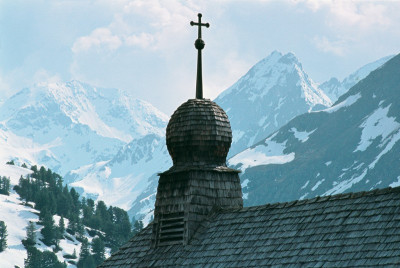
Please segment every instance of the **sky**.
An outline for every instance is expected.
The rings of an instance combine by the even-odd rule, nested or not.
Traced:
[[[197,13],[203,13],[202,21],[210,23],[211,27],[201,30],[206,45],[203,51],[203,72],[204,98],[213,99],[233,84],[255,64],[275,50],[285,53],[293,52],[302,64],[304,69],[315,82],[321,83],[333,77],[342,79],[363,65],[385,56],[400,53],[400,1],[306,1],[280,1],[258,0],[237,1],[119,0],[0,0],[0,99],[5,99],[23,88],[42,82],[62,82],[77,80],[99,87],[123,89],[135,97],[149,102],[168,115],[186,100],[195,96],[197,50],[193,47],[197,35],[197,27],[190,26],[190,20],[197,20]]]

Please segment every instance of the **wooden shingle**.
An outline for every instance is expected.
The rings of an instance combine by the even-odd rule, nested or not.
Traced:
[[[118,267],[119,258],[130,260],[130,267],[208,267],[248,267],[273,266],[298,267],[300,263],[305,267],[400,267],[400,187],[355,194],[343,194],[327,199],[314,198],[304,202],[273,204],[237,209],[224,209],[212,212],[203,222],[188,245],[171,246],[166,253],[150,247],[151,233],[151,225],[146,228],[106,261],[101,267]],[[343,215],[343,205],[348,211]],[[303,214],[306,206],[309,213]],[[318,220],[319,216],[329,220]],[[338,224],[341,217],[345,220]]]

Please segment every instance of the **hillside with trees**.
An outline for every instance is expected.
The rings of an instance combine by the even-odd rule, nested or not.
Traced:
[[[143,227],[142,222],[131,223],[126,211],[118,207],[108,206],[102,201],[95,202],[93,199],[81,197],[74,188],[70,188],[63,184],[63,177],[49,169],[43,167],[31,166],[29,175],[14,178],[14,183],[18,181],[11,191],[12,196],[19,195],[18,199],[22,201],[21,205],[33,209],[38,218],[37,222],[30,221],[25,228],[26,236],[21,242],[27,253],[27,257],[24,260],[24,267],[30,268],[55,267],[82,267],[87,268],[96,267],[102,263],[109,254],[116,250]],[[0,221],[0,252],[7,250],[7,221]],[[10,196],[10,179],[4,176],[0,176],[0,194]],[[62,247],[63,241],[68,241],[80,247],[67,254]],[[62,261],[58,256],[62,253]],[[52,250],[43,250],[44,247]],[[11,161],[8,165],[14,165]]]

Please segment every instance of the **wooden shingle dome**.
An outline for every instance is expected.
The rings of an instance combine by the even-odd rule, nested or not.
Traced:
[[[173,160],[174,167],[191,167],[195,166],[202,167],[207,167],[226,166],[226,159],[232,140],[232,133],[229,120],[224,110],[211,100],[207,99],[190,99],[181,105],[173,114],[168,124],[166,134],[166,141],[168,150]]]

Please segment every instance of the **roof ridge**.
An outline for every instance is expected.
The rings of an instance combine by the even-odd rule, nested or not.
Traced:
[[[330,200],[345,199],[355,199],[367,196],[376,195],[374,196],[381,195],[390,193],[399,192],[400,194],[400,186],[395,187],[388,187],[380,189],[375,189],[368,191],[353,192],[336,194],[337,195],[318,196],[308,199],[300,200],[296,200],[284,202],[269,203],[261,205],[255,206],[244,207],[239,210],[244,211],[249,211],[267,208],[280,208],[289,207],[297,205],[309,204],[314,203],[321,202],[325,202]],[[220,213],[237,211],[239,209],[231,208],[220,208],[219,211]],[[210,214],[208,218],[213,216],[215,213],[212,215]]]

